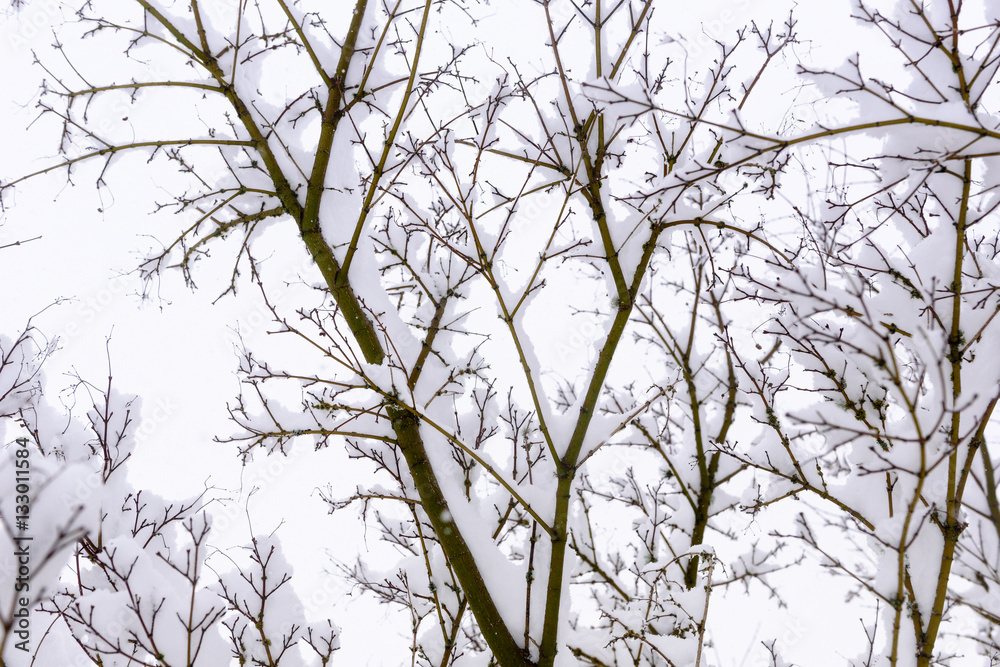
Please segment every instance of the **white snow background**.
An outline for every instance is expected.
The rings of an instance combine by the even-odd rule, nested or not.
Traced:
[[[331,485],[334,495],[350,495],[359,471],[337,447],[291,459],[261,458],[243,469],[233,447],[212,441],[233,431],[224,408],[238,392],[235,326],[248,346],[266,347],[269,318],[251,286],[212,304],[218,290],[211,282],[212,269],[199,273],[199,291],[187,290],[176,271],[166,273],[157,293],[140,300],[141,283],[133,271],[141,253],[155,246],[161,213],[151,214],[154,201],[165,198],[157,179],[169,179],[171,174],[145,167],[143,158],[136,156],[118,161],[119,179],[111,189],[95,190],[93,166],[78,169],[71,188],[61,172],[19,185],[0,224],[0,245],[42,236],[21,246],[0,251],[0,333],[13,336],[29,321],[60,349],[45,363],[49,403],[69,400],[53,392],[78,375],[102,386],[111,366],[116,390],[142,397],[140,438],[130,469],[131,483],[172,498],[204,492],[229,500],[214,506],[213,543],[221,547],[246,543],[252,530],[261,536],[277,530],[294,571],[293,584],[303,598],[313,594],[312,621],[328,615],[343,630],[336,664],[399,665],[408,655],[408,618],[386,618],[385,608],[354,596],[332,575],[331,556],[347,561],[370,549],[374,567],[379,567],[379,544],[368,540],[350,511],[329,517],[315,490]],[[736,587],[726,598],[714,598],[710,624],[715,642],[713,661],[724,667],[763,665],[760,639],[777,637],[787,659],[811,667],[837,666],[862,648],[844,643],[844,637],[859,639],[859,610],[836,605],[838,585],[817,569],[798,569],[786,593],[793,598],[833,601],[823,627],[810,627],[775,610],[751,606]],[[5,177],[29,172],[55,162],[58,132],[45,121],[27,129],[38,114],[33,103],[42,71],[32,64],[32,51],[51,58],[52,26],[70,11],[53,0],[44,0],[7,15],[0,23],[0,122],[5,130],[0,146],[0,162]],[[726,39],[751,19],[781,15],[781,7],[793,3],[708,0],[676,4],[677,38],[687,42],[691,58],[708,56],[712,38]],[[813,41],[800,46],[819,62],[835,63],[858,45],[846,0],[803,4],[796,8],[802,36]],[[268,232],[276,238],[271,266],[293,278],[306,258],[292,227],[278,224]],[[772,90],[776,115],[784,114],[795,92]],[[552,350],[561,342],[554,338],[536,342],[536,350]],[[127,188],[119,184],[123,169],[132,171]],[[750,524],[748,532],[769,530],[766,524]],[[527,41],[511,48],[541,48]],[[329,595],[314,596],[318,587]]]

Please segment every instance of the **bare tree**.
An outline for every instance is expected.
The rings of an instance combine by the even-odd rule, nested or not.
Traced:
[[[730,455],[779,479],[756,506],[808,490],[832,513],[803,514],[793,536],[820,554],[827,566],[842,571],[882,611],[876,623],[885,635],[888,663],[928,665],[950,657],[939,641],[949,628],[962,634],[962,607],[970,607],[988,623],[996,616],[996,602],[986,597],[996,560],[996,486],[986,433],[999,397],[1000,372],[994,354],[998,306],[996,201],[989,165],[996,136],[989,115],[996,98],[990,84],[996,70],[997,20],[982,24],[961,2],[933,8],[914,2],[890,17],[860,2],[856,14],[888,41],[888,54],[914,75],[907,84],[869,77],[859,55],[834,72],[802,68],[802,72],[857,104],[863,115],[853,127],[823,129],[800,160],[828,171],[828,183],[789,210],[804,226],[792,269],[776,265],[766,276],[743,266],[740,290],[748,300],[777,307],[773,320],[757,333],[782,349],[761,359],[729,342],[759,420],[771,432],[751,449],[732,448]],[[962,639],[960,653],[979,646],[996,660],[996,644],[987,626]],[[882,139],[875,152],[840,136],[858,130]]]
[[[87,172],[109,189],[117,162],[136,154],[179,175],[171,208],[185,221],[140,268],[148,278],[177,267],[193,285],[198,261],[216,249],[229,255],[225,292],[255,286],[289,355],[278,361],[241,350],[242,393],[230,407],[243,458],[341,442],[377,471],[351,498],[326,497],[332,511],[354,506],[402,556],[396,576],[380,577],[362,561],[341,566],[350,582],[411,614],[411,663],[451,666],[487,653],[496,664],[552,666],[567,653],[580,665],[701,665],[713,592],[736,584],[781,597],[768,575],[802,562],[794,543],[851,579],[876,609],[864,662],[946,662],[939,638],[964,613],[995,624],[1000,518],[988,433],[1000,381],[991,326],[998,311],[997,226],[989,161],[995,156],[990,84],[997,70],[997,20],[978,21],[960,4],[933,10],[915,2],[891,18],[858,3],[857,14],[889,40],[884,50],[913,75],[908,82],[869,77],[857,56],[832,72],[797,64],[795,18],[755,22],[713,43],[711,59],[697,62],[670,33],[670,9],[650,0],[613,3],[517,2],[489,11],[472,2],[356,2],[351,11],[285,1],[165,7],[139,0],[129,9],[86,6],[56,45],[39,104],[43,117],[59,120],[63,160],[26,177]],[[324,664],[334,647],[332,636],[268,628],[263,611],[285,583],[280,550],[256,538],[240,575],[220,583],[233,659],[273,665],[303,636]],[[92,590],[83,584],[55,609],[87,642],[85,652],[166,661],[150,629],[159,612],[124,596],[141,625],[130,648],[98,633],[74,596]],[[857,105],[859,118],[846,121],[816,102],[812,129],[792,115],[777,118],[767,89],[778,72]],[[755,514],[780,501],[800,508],[795,532],[762,536],[733,559],[718,553],[742,542],[740,509]],[[274,241],[271,223],[286,225],[312,263],[289,285],[270,272],[266,255],[295,251]],[[186,565],[161,556],[199,594],[199,554],[207,532],[184,507]],[[207,602],[185,624],[190,665],[224,612]],[[78,52],[73,32],[126,55],[113,75]],[[514,27],[542,46],[524,53],[491,38]],[[975,630],[977,645],[996,653],[995,632]],[[94,553],[108,582],[128,579]],[[281,403],[290,386],[302,397],[298,406]],[[125,122],[100,125],[119,106]],[[167,105],[178,112],[168,120],[152,112]],[[765,644],[776,666],[781,647]],[[460,41],[475,28],[482,43]]]

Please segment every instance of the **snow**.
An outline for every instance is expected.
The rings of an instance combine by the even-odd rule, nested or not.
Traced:
[[[175,663],[189,635],[180,622],[192,597],[198,614],[222,613],[209,632],[198,664],[229,664],[229,633],[244,638],[243,657],[258,661],[286,638],[299,641],[286,661],[319,663],[304,643],[309,629],[332,650],[341,639],[326,615],[344,612],[348,579],[325,573],[325,547],[357,549],[372,564],[363,530],[385,537],[385,567],[370,567],[373,582],[407,582],[402,625],[379,624],[378,650],[406,659],[410,645],[435,664],[444,660],[448,625],[460,606],[447,556],[429,533],[385,413],[394,400],[422,417],[421,433],[450,508],[444,518],[463,534],[514,639],[541,642],[550,539],[529,542],[533,520],[516,506],[498,537],[492,537],[515,492],[544,522],[555,522],[555,456],[566,454],[616,308],[607,254],[578,179],[491,153],[471,183],[472,141],[576,169],[582,148],[560,115],[570,101],[583,116],[599,109],[609,136],[619,129],[600,188],[613,249],[630,285],[652,222],[679,223],[660,236],[653,265],[636,289],[681,345],[685,369],[633,311],[585,435],[567,526],[582,552],[567,555],[557,664],[576,664],[570,645],[585,648],[607,664],[635,661],[627,652],[663,650],[675,664],[693,664],[707,571],[686,591],[677,575],[686,557],[713,555],[755,602],[769,594],[755,574],[795,560],[769,548],[810,554],[814,566],[861,576],[864,623],[873,628],[875,595],[899,596],[900,544],[918,608],[931,608],[942,541],[934,516],[947,501],[948,423],[961,410],[959,465],[1000,379],[1000,358],[992,352],[997,281],[994,156],[976,157],[962,293],[953,292],[959,153],[995,153],[995,141],[963,128],[994,127],[995,96],[973,112],[944,84],[942,101],[911,64],[860,39],[840,40],[863,57],[833,66],[842,77],[810,75],[809,111],[786,101],[796,61],[811,62],[804,42],[786,50],[743,109],[734,108],[764,56],[750,42],[730,58],[729,92],[700,107],[715,82],[711,61],[747,17],[764,22],[764,7],[739,0],[722,9],[707,5],[654,13],[650,33],[635,42],[616,81],[596,77],[595,54],[606,73],[630,20],[627,3],[609,21],[600,53],[593,53],[592,5],[552,2],[571,88],[568,102],[555,76],[530,80],[554,67],[540,6],[526,1],[494,6],[479,28],[452,6],[435,7],[420,76],[423,98],[409,110],[358,241],[348,277],[388,354],[380,366],[359,361],[286,215],[262,224],[249,243],[278,322],[243,275],[237,279],[246,300],[222,317],[240,323],[243,383],[238,428],[209,426],[191,404],[225,404],[233,383],[209,379],[232,372],[231,337],[189,327],[110,353],[135,376],[151,375],[140,400],[100,382],[60,395],[36,372],[47,345],[42,336],[14,345],[22,321],[4,322],[0,371],[0,476],[13,477],[19,451],[31,451],[35,545],[77,528],[102,547],[72,563],[73,540],[57,546],[33,582],[77,605],[82,618],[53,631],[38,660],[68,665],[81,655],[72,637],[118,636],[167,645]],[[307,54],[275,44],[244,63],[257,40],[235,53],[237,92],[251,99],[283,169],[302,197],[319,125],[308,95],[286,109],[291,98],[323,88]],[[338,131],[320,213],[323,235],[339,259],[345,262],[373,165],[402,96],[396,83],[351,110]],[[373,88],[408,73],[418,2],[387,26],[382,4],[370,3],[360,44]],[[86,337],[110,318],[135,319],[125,280],[107,286],[106,300],[79,286],[85,308],[57,330],[74,359],[95,357]],[[217,99],[196,97],[151,129],[194,137],[229,136]],[[332,67],[353,2],[332,9],[309,1],[290,10],[325,17],[306,26],[322,63]],[[47,234],[34,277],[57,265],[83,287],[85,271],[51,249],[122,235],[108,223],[99,236],[81,215],[66,215],[90,233]],[[332,502],[357,493],[366,513],[347,537],[298,501],[324,481]],[[776,151],[781,139],[858,121],[897,119],[908,113],[964,126],[960,129],[912,124],[863,128]],[[690,546],[703,467],[694,443],[721,457],[703,545]],[[258,436],[273,456],[207,464],[208,442],[228,429],[239,446]],[[714,590],[709,611],[712,664],[732,661],[722,589]],[[959,304],[965,338],[961,392],[953,396],[948,356],[952,304]],[[836,661],[837,648],[809,649],[798,624],[787,631],[766,631],[803,651],[802,665]],[[442,323],[415,387],[408,388],[437,300],[448,297]],[[210,9],[213,49],[235,39],[236,12],[221,6]],[[270,191],[268,177],[231,147],[221,148],[245,184]],[[690,223],[701,218],[756,232],[794,258],[783,263],[756,240]],[[989,511],[975,477],[967,486],[967,541]],[[460,56],[457,75],[430,82],[452,56],[443,37],[483,42]],[[730,361],[741,385],[732,425],[720,443]],[[936,81],[952,81],[951,61],[932,48],[919,66]],[[961,36],[964,71],[973,72],[986,51],[973,42],[988,24]],[[266,2],[241,28],[284,25],[283,13]],[[227,214],[247,214],[276,201],[266,192],[245,194]],[[459,632],[457,665],[485,664],[489,659]],[[926,39],[922,18],[882,2],[882,11]],[[143,92],[126,112],[138,127],[161,97]],[[852,89],[878,78],[893,82],[892,103]],[[214,242],[200,269],[216,281],[229,279]],[[963,544],[955,568],[970,583],[982,575]],[[121,156],[108,174],[163,168]],[[0,608],[9,608],[14,582],[9,559],[0,586]],[[883,655],[893,613],[884,605],[875,650]],[[804,570],[794,564],[786,582],[766,574],[760,581],[782,593]],[[15,298],[28,298],[22,276],[0,266]],[[822,591],[823,613],[852,585],[849,580]],[[93,105],[94,118],[120,112],[123,95]],[[466,116],[465,89],[472,105],[504,96],[504,104]],[[654,94],[640,78],[665,68],[666,86]],[[473,252],[472,225],[493,265],[486,272]],[[118,187],[117,206],[148,199],[144,192]],[[530,623],[525,627],[528,554],[533,547]],[[722,302],[722,322],[709,311],[707,281]],[[518,75],[534,97],[506,96]],[[170,475],[196,492],[166,493]],[[221,169],[207,181],[210,191],[233,177]],[[165,317],[208,317],[187,305]],[[196,30],[189,14],[173,8],[188,35]],[[350,68],[348,86],[361,81],[363,58]],[[12,494],[0,495],[0,515],[12,515]],[[810,551],[808,525],[828,554]],[[740,170],[706,164],[711,160],[746,162]],[[163,600],[156,631],[142,628]],[[371,50],[384,29],[388,41],[377,58]],[[553,183],[513,204],[508,196]],[[503,323],[498,299],[518,313]],[[936,7],[926,10],[934,22],[951,20]],[[926,43],[905,37],[905,47],[925,51]],[[151,450],[175,466],[149,464]],[[900,651],[914,651],[906,626]],[[529,286],[541,252],[550,255]],[[483,125],[493,111],[508,124]],[[17,531],[6,525],[7,556]],[[345,454],[340,431],[354,433]],[[669,161],[662,151],[686,141]],[[35,631],[49,618],[34,610]],[[714,124],[689,124],[693,112]]]

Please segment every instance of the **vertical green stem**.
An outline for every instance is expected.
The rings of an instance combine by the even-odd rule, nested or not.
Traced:
[[[400,407],[390,407],[389,412],[399,448],[405,459],[421,500],[421,506],[431,522],[440,543],[461,584],[463,592],[497,663],[505,667],[529,667],[533,664],[528,658],[526,649],[519,646],[509,631],[477,566],[473,555],[454,521],[427,455],[419,430],[418,417]]]
[[[553,667],[557,650],[565,566],[565,558],[568,539],[568,524],[572,487],[583,446],[601,390],[635,303],[634,297],[639,288],[653,254],[662,226],[658,224],[653,226],[649,239],[643,246],[643,254],[636,268],[626,304],[622,304],[614,319],[605,343],[601,350],[586,393],[582,402],[578,419],[565,454],[557,463],[557,483],[554,519],[552,523],[551,554],[546,592],[546,601],[543,620],[543,630],[538,663],[539,667]]]
[[[959,467],[961,428],[961,413],[958,406],[962,389],[962,365],[964,345],[964,337],[961,326],[964,253],[965,249],[972,170],[972,158],[966,158],[964,162],[962,194],[958,219],[956,224],[955,253],[953,279],[950,289],[952,293],[952,316],[948,341],[951,370],[950,377],[952,388],[952,412],[949,437],[951,451],[949,455],[945,519],[939,524],[943,534],[944,543],[934,601],[927,628],[918,639],[918,667],[930,667],[933,657],[933,650],[943,617],[952,565],[959,539],[964,527],[959,517],[965,480],[971,467],[978,445],[976,437],[971,440],[961,471]]]

